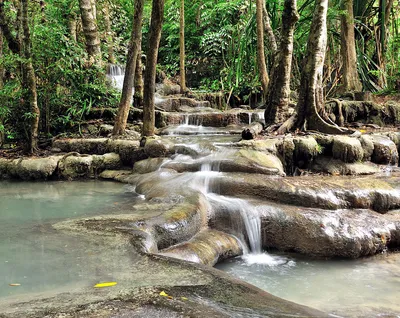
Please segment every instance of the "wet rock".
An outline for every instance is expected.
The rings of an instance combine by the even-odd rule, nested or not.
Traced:
[[[251,124],[243,130],[241,135],[243,140],[250,140],[254,139],[261,133],[263,129],[263,125],[262,124],[258,122],[255,122]]]
[[[371,159],[374,162],[380,164],[389,164],[394,165],[398,163],[399,156],[398,153],[397,148],[394,142],[387,137],[383,136],[375,135],[371,135],[374,146],[374,150]]]
[[[45,158],[31,158],[9,159],[0,158],[0,178],[18,178],[24,180],[46,180],[54,176],[58,163],[62,156],[53,156]]]
[[[314,161],[311,168],[313,171],[327,173],[333,175],[369,175],[377,173],[380,171],[378,167],[371,163],[363,163],[359,162],[353,163],[346,163],[340,160],[329,158],[331,157],[320,156]]]
[[[334,136],[330,135],[318,134],[313,135],[313,137],[316,141],[320,147],[319,148],[318,150],[324,155],[330,156],[332,155],[332,151]]]
[[[144,147],[144,151],[147,156],[152,157],[166,157],[174,152],[174,144],[168,140],[164,139],[156,139],[151,138],[147,139]]]
[[[294,159],[295,143],[294,145],[293,137],[289,136],[285,136],[281,141],[277,143],[278,155],[280,159],[283,163],[286,174],[291,175],[293,174],[295,168]]]
[[[367,135],[362,135],[359,139],[364,152],[363,160],[366,161],[372,160],[371,159],[374,149],[374,144],[371,136]]]
[[[262,216],[262,236],[264,248],[276,248],[283,251],[294,251],[311,256],[356,258],[376,254],[386,249],[391,241],[399,243],[400,225],[400,215],[397,213],[381,215],[369,210],[340,210],[332,211],[284,206],[270,205],[259,209]]]
[[[133,172],[136,173],[142,174],[146,173],[153,172],[159,169],[162,164],[168,159],[165,158],[148,158],[150,159],[146,159],[135,162],[134,166],[133,167]]]
[[[111,134],[113,130],[113,126],[108,124],[101,124],[99,128],[99,133],[101,136],[105,136],[105,137],[110,135]]]
[[[195,160],[187,157],[181,157],[181,160],[177,160],[178,158],[171,162],[165,164],[163,167],[175,170],[179,172],[190,171],[198,171],[202,169],[208,169],[212,171],[233,172],[258,173],[268,175],[285,175],[282,163],[277,156],[263,152],[247,149],[241,149],[239,150],[232,150],[221,153],[217,153],[206,157]]]
[[[188,241],[160,251],[160,254],[163,255],[188,261],[212,266],[219,262],[229,258],[237,256],[242,254],[242,244],[236,237],[219,231],[209,229],[200,232]]]
[[[333,158],[343,160],[341,161],[346,162],[353,163],[351,162],[361,161],[364,157],[364,152],[360,142],[358,139],[346,136],[335,136],[334,138],[332,150],[333,154]]]
[[[216,176],[213,180],[215,191],[224,195],[246,195],[259,197],[283,203],[309,207],[317,207],[327,209],[356,208],[365,208],[374,210],[383,213],[400,207],[400,190],[396,182],[400,182],[399,177],[394,177],[390,178],[384,177],[321,177],[313,176],[297,178],[266,178],[259,175],[232,174],[224,176]]]
[[[160,110],[168,112],[176,112],[185,111],[187,107],[191,108],[206,107],[210,107],[210,103],[207,101],[196,101],[195,99],[184,97],[165,97],[163,98],[157,99],[156,103],[156,107]]]

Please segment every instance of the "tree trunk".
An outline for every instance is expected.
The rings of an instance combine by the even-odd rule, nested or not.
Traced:
[[[71,39],[75,42],[77,41],[77,22],[75,13],[72,13],[68,15],[68,28],[69,34]]]
[[[291,70],[293,50],[294,31],[295,25],[299,18],[297,11],[297,5],[296,0],[285,0],[282,18],[282,28],[279,52],[274,60],[274,66],[271,73],[271,78],[266,99],[265,121],[267,125],[276,124],[282,122],[286,119],[287,115],[290,98],[290,86]]]
[[[23,87],[25,92],[24,101],[29,101],[30,114],[31,118],[30,129],[29,142],[28,149],[29,153],[33,153],[37,149],[38,139],[38,135],[40,111],[37,101],[37,96],[36,81],[34,69],[32,63],[31,43],[29,26],[28,15],[28,0],[21,0],[22,10],[21,14],[22,20],[22,27],[23,31],[22,38],[22,55],[24,59],[22,63],[24,76],[23,77]]]
[[[9,49],[15,54],[20,54],[20,50],[21,50],[19,41],[17,39],[12,33],[10,28],[10,24],[7,20],[4,11],[4,1],[0,0],[0,28],[2,29],[3,37],[7,40]]]
[[[362,87],[358,74],[357,69],[357,59],[355,39],[354,28],[353,0],[343,0],[341,9],[343,10],[340,18],[341,22],[341,53],[343,64],[343,72],[342,70],[343,78],[343,86],[342,88],[344,92],[361,91]]]
[[[144,0],[136,0],[134,10],[133,26],[129,46],[122,92],[117,115],[113,131],[113,135],[120,135],[125,132],[130,106],[132,102],[132,97],[134,82],[134,78],[137,58],[140,51],[141,45],[142,31],[141,33],[142,24]]]
[[[155,110],[154,97],[155,89],[156,67],[158,55],[159,41],[160,43],[162,25],[164,12],[164,0],[153,0],[152,4],[151,23],[150,21],[149,47],[147,53],[147,58],[144,79],[144,96],[143,119],[143,136],[153,136],[155,128]]]
[[[265,6],[265,4],[264,2],[263,9],[264,29],[265,32],[267,36],[272,54],[275,55],[277,51],[278,48],[277,47],[276,38],[272,28],[268,12]]]
[[[264,40],[264,18],[263,14],[264,4],[264,0],[256,0],[256,18],[257,40],[257,62],[259,70],[259,73],[263,95],[264,97],[267,93],[268,86],[269,80],[265,59]]]
[[[109,8],[108,2],[104,2],[104,17],[106,33],[106,39],[108,51],[108,63],[115,64],[114,48],[113,43],[113,39],[111,25],[110,17]]]
[[[143,70],[141,58],[141,49],[140,47],[138,54],[136,62],[135,74],[134,81],[134,103],[135,107],[139,107],[143,105],[143,91],[144,87],[143,82]]]
[[[95,63],[99,65],[101,64],[101,60],[100,39],[94,12],[93,11],[92,0],[79,0],[79,4],[81,15],[82,25],[83,31],[86,41],[86,49],[88,54],[90,58],[90,63]]]
[[[327,27],[326,23],[328,4],[328,0],[316,0],[315,8],[308,40],[307,45],[307,53],[301,77],[300,92],[299,98],[296,109],[296,113],[283,124],[278,130],[278,134],[284,133],[293,128],[316,130],[324,133],[333,134],[343,134],[349,132],[335,125],[329,124],[323,120],[319,114],[319,111],[323,110],[323,96],[322,77],[327,41]]]
[[[186,87],[185,64],[185,17],[184,0],[181,0],[180,3],[180,76],[181,92],[182,94],[186,92],[187,88]]]

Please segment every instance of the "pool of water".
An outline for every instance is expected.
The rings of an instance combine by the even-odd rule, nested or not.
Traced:
[[[343,317],[400,317],[400,304],[398,300],[400,281],[400,253],[378,255],[373,257],[356,260],[312,260],[286,254],[271,254],[249,255],[232,259],[217,265],[217,268],[282,298]]]
[[[110,281],[120,269],[121,263],[129,263],[125,251],[114,249],[105,249],[100,239],[97,242],[55,231],[50,225],[62,220],[87,216],[117,213],[128,213],[134,202],[135,195],[128,186],[111,182],[90,181],[82,182],[48,182],[44,183],[24,182],[0,182],[0,298],[59,289],[68,291],[101,281]]]

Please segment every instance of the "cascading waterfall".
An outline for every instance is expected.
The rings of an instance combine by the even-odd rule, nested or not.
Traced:
[[[110,64],[108,67],[107,77],[110,81],[112,86],[122,91],[124,78],[125,74],[125,69],[121,66],[113,64]]]
[[[212,193],[208,193],[207,197],[211,204],[213,206],[217,208],[222,209],[226,212],[232,215],[240,215],[240,217],[243,222],[246,232],[249,243],[251,253],[258,254],[262,254],[261,227],[261,220],[255,208],[245,200],[236,198],[232,198]]]

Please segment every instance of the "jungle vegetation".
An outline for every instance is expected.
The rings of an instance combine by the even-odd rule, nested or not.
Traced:
[[[399,4],[391,0],[239,0],[195,0],[189,1],[151,0],[0,0],[0,143],[22,141],[28,153],[33,153],[43,141],[63,132],[70,127],[83,120],[92,108],[119,107],[113,134],[123,134],[129,109],[132,103],[132,87],[136,86],[133,104],[143,105],[144,113],[143,135],[152,135],[154,131],[154,85],[157,72],[163,72],[181,84],[181,92],[186,93],[188,89],[208,92],[221,90],[231,103],[244,104],[256,99],[255,105],[266,108],[266,121],[270,124],[280,123],[288,105],[290,91],[300,91],[296,114],[279,128],[279,132],[302,127],[307,119],[312,128],[331,133],[343,133],[343,130],[324,121],[319,114],[325,97],[352,91],[368,91],[387,94],[398,92],[400,88],[400,65]],[[122,94],[111,87],[105,76],[110,64],[125,65],[127,75]],[[143,57],[145,56],[145,72],[141,74]]]

